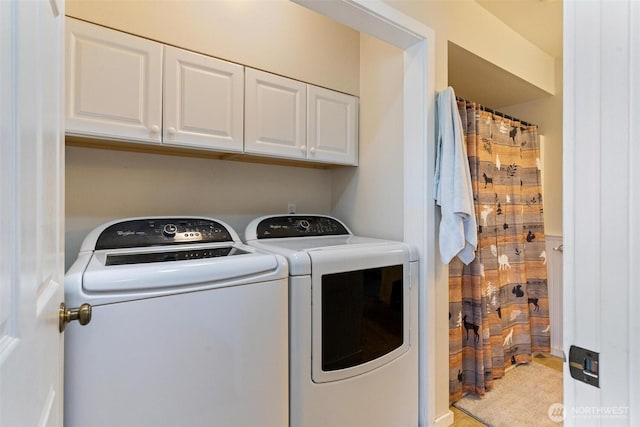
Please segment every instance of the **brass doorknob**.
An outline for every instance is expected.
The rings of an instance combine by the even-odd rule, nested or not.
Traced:
[[[92,308],[90,304],[86,303],[82,304],[79,308],[71,309],[67,309],[64,302],[60,304],[59,315],[59,331],[62,333],[65,329],[67,323],[77,320],[83,326],[87,324],[91,321],[92,313]]]

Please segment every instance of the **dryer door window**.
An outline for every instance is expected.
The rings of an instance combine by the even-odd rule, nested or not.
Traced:
[[[389,245],[367,250],[338,249],[309,251],[312,261],[311,319],[312,323],[312,380],[317,383],[329,382],[349,378],[368,372],[393,361],[407,352],[410,346],[411,302],[411,281],[408,252],[403,245]]]
[[[390,266],[329,274],[322,276],[322,371],[331,371],[353,367],[376,359],[400,347],[403,341],[403,265]]]

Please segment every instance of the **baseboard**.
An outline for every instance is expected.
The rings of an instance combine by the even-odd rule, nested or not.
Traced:
[[[453,425],[454,421],[454,415],[452,411],[447,409],[447,413],[446,413],[439,417],[435,419],[433,424],[431,425],[434,427],[447,427]]]
[[[550,352],[551,354],[552,355],[563,359],[564,361],[564,352],[562,348],[552,347]]]

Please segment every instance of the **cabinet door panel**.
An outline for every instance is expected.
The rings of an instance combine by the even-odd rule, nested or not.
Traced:
[[[270,155],[280,157],[299,159],[306,159],[306,84],[301,82],[252,69],[246,68],[245,120],[245,152],[249,153]]]
[[[352,165],[357,165],[358,143],[357,98],[352,96],[318,87],[308,85],[308,133],[307,137],[309,150],[308,158],[313,161]]]
[[[73,19],[69,18],[66,21],[66,129],[67,133],[110,138],[126,139],[160,143],[162,84],[162,46],[158,43]]]
[[[169,144],[238,152],[243,150],[243,122],[244,72],[242,66],[169,46],[165,46],[164,95],[164,118],[163,143]]]

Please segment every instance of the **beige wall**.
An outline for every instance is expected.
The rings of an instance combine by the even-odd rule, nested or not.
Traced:
[[[361,69],[360,86],[361,95],[360,120],[360,146],[359,167],[338,170],[334,171],[332,194],[332,203],[335,215],[350,223],[353,233],[395,240],[403,240],[403,204],[403,96],[403,51],[370,36],[362,35],[360,46]]]
[[[544,185],[543,192],[544,202],[545,234],[562,236],[562,170],[563,148],[562,144],[563,116],[562,69],[562,58],[556,58],[556,78],[558,89],[556,95],[535,101],[501,108],[503,112],[514,116],[526,121],[539,125],[539,133],[544,135],[544,159],[543,163]]]
[[[195,215],[212,216],[228,223],[242,236],[245,227],[250,220],[260,215],[287,212],[287,203],[296,203],[299,212],[329,213],[331,205],[331,171],[327,170],[204,159],[105,150],[77,147],[66,147],[66,269],[74,261],[83,238],[94,227],[112,219],[137,216],[168,215]]]
[[[452,42],[505,71],[502,75],[510,75],[515,79],[520,79],[549,93],[549,95],[538,100],[510,106],[494,105],[489,106],[540,126],[540,131],[545,137],[545,161],[543,166],[545,177],[544,195],[545,199],[545,219],[546,233],[562,235],[562,59],[551,57],[523,38],[473,0],[433,0],[421,2],[402,0],[384,0],[389,4],[431,27],[436,35],[436,91],[441,90],[448,86],[448,43]]]
[[[379,77],[372,76],[372,65],[360,57],[360,37],[358,33],[291,2],[278,0],[221,0],[206,2],[162,1],[162,7],[151,1],[129,1],[67,0],[67,14],[72,16],[258,68],[358,95],[369,77],[383,88],[380,93],[389,93],[395,89],[384,76],[385,68],[376,72]],[[421,2],[388,0],[389,4],[434,28],[436,36],[436,91],[447,86],[447,45],[449,40],[541,87],[555,89],[555,82],[550,82],[547,70],[548,58],[473,1],[437,1]],[[389,168],[388,153],[367,146],[369,138],[380,138],[379,125],[388,133],[400,132],[399,120],[386,122],[375,119],[368,121],[365,114],[361,125],[361,166],[358,170],[346,169],[324,174],[337,179],[332,196],[332,205],[339,214],[361,218],[360,211],[372,211],[370,204],[377,204],[373,184],[379,175],[371,172],[378,167],[386,170],[386,176],[400,176],[401,163]],[[561,105],[561,101],[548,99],[510,108],[526,110],[516,115],[526,120],[538,122],[547,139],[547,156],[545,193],[548,225],[551,231],[561,232],[561,213],[557,207],[561,206],[561,186],[552,185],[562,173],[558,167],[562,145],[554,135],[561,135],[560,117],[550,115],[537,119],[542,112],[549,113],[546,104]],[[401,102],[385,103],[386,115],[401,115]],[[386,179],[387,187],[398,186],[397,191],[388,193],[400,196],[402,187],[399,181]],[[73,169],[84,162],[81,153],[68,166]],[[385,146],[388,151],[400,137],[390,136]],[[361,100],[361,114],[372,108],[368,101]],[[362,175],[367,159],[372,159],[370,171]],[[233,186],[247,191],[241,178]],[[116,163],[128,155],[121,153],[112,159]],[[514,50],[529,55],[525,58],[512,54]],[[491,48],[499,40],[505,49]],[[372,102],[376,102],[376,92],[369,90]],[[390,149],[401,157],[401,148]],[[478,25],[482,26],[483,32],[477,32]],[[72,209],[67,216],[76,215]]]
[[[385,0],[390,5],[430,27],[435,32],[435,87],[430,89],[440,91],[448,86],[448,45],[450,41],[506,72],[517,79],[521,79],[549,94],[546,99],[532,103],[530,111],[523,111],[522,119],[544,125],[543,129],[548,139],[547,148],[553,143],[552,151],[561,153],[562,122],[561,117],[562,95],[550,96],[561,89],[562,81],[558,79],[556,61],[516,33],[473,0],[431,0],[427,1]],[[435,348],[426,350],[434,359],[434,372],[427,372],[427,380],[435,383],[435,395],[433,399],[433,413],[428,414],[430,425],[447,425],[451,421],[448,400],[448,323],[442,312],[448,304],[447,266],[436,261],[435,283],[425,284],[434,287],[435,300],[429,304],[435,308],[436,319],[443,319],[435,328]],[[545,186],[546,209],[554,216],[549,225],[557,231],[557,225],[562,223],[561,203],[551,201],[561,199],[561,186]],[[546,164],[545,175],[555,167],[557,176],[561,176],[561,170],[556,166]],[[556,163],[560,158],[549,152],[547,156]],[[553,177],[546,175],[545,182],[552,182]],[[552,111],[542,112],[552,104]]]
[[[551,94],[556,90],[553,58],[548,55],[525,39],[473,0],[434,0],[424,1],[402,0],[385,0],[386,3],[427,25],[434,30],[436,37],[436,91],[447,87],[447,45],[450,41],[483,59],[529,83]]]
[[[359,90],[359,36],[357,32],[289,1],[277,0],[217,0],[213,1],[173,0],[154,1],[144,0],[110,1],[98,0],[66,0],[66,14],[70,16],[180,47],[332,89],[357,95]]]
[[[127,216],[169,215],[210,215],[226,221],[241,234],[249,221],[256,216],[271,213],[286,213],[287,203],[296,203],[298,212],[331,213],[332,170],[327,170],[202,159],[68,147],[66,153],[66,268],[75,260],[81,241],[90,229],[106,221]],[[67,0],[67,15],[228,60],[356,95],[359,91],[359,33],[325,18],[291,2],[279,0],[185,1],[121,1]]]

